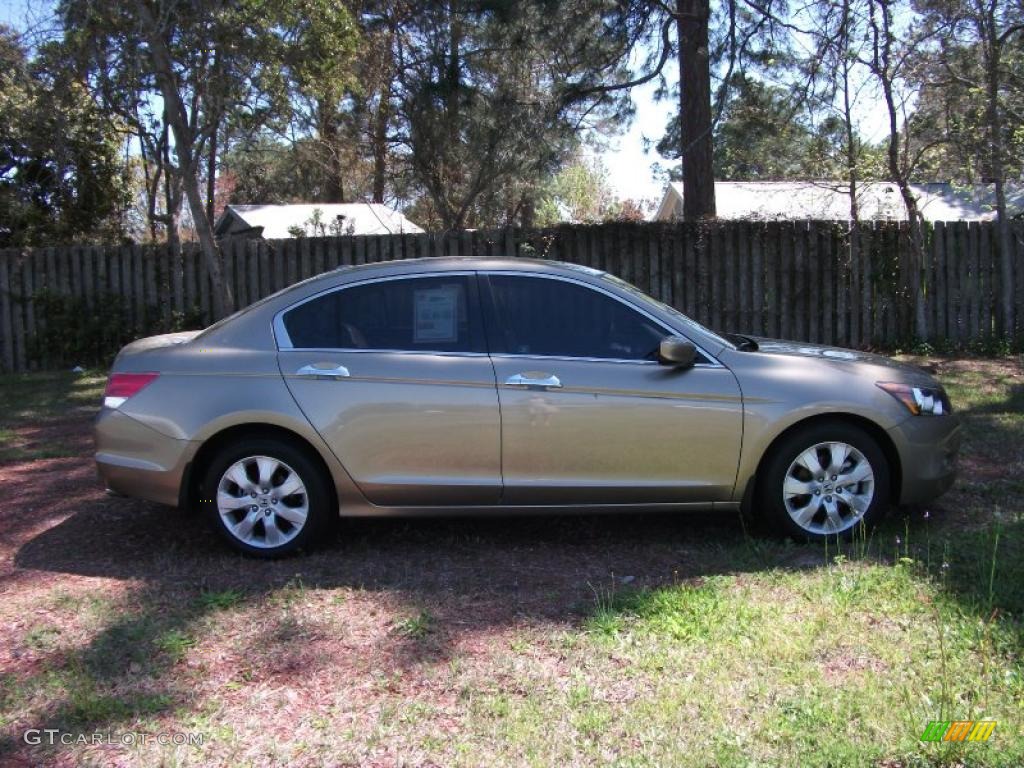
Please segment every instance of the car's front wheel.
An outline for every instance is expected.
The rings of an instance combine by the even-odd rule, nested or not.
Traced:
[[[318,543],[325,534],[330,515],[331,495],[323,471],[304,451],[284,441],[263,438],[245,440],[222,450],[209,465],[202,486],[202,498],[212,525],[232,547],[248,555],[268,558],[281,556]]]
[[[870,433],[853,424],[837,421],[816,423],[796,430],[771,449],[759,482],[760,501],[776,529],[799,539],[814,540],[838,536],[848,537],[862,525],[870,527],[884,515],[889,505],[890,473],[884,453]]]

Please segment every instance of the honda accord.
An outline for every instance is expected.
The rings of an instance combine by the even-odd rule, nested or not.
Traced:
[[[228,544],[247,554],[270,557],[317,545],[337,516],[745,509],[777,532],[811,540],[844,535],[877,521],[891,505],[926,502],[952,485],[961,430],[942,386],[924,370],[876,355],[815,345],[715,333],[611,274],[584,266],[523,259],[434,258],[345,267],[298,283],[198,332],[142,338],[121,350],[113,364],[95,430],[98,472],[111,492],[201,510]]]

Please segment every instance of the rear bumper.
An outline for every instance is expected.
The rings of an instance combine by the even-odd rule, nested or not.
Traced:
[[[956,476],[956,462],[961,442],[961,428],[959,420],[954,414],[940,417],[922,416],[911,417],[888,431],[900,456],[901,475],[898,504],[919,504],[927,502],[946,492],[954,483]]]
[[[196,443],[171,438],[114,409],[102,408],[95,421],[94,430],[96,448],[95,459],[99,476],[109,490],[122,495],[144,499],[173,506],[178,505],[185,472],[195,452]]]

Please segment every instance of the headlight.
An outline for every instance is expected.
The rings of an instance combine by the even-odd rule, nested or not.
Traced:
[[[913,415],[940,415],[952,413],[951,404],[942,386],[928,387],[920,387],[900,383],[878,382],[877,386],[887,392],[902,403]]]

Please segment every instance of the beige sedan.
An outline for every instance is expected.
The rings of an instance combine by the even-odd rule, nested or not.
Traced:
[[[297,284],[199,332],[158,336],[129,343],[115,360],[95,430],[99,473],[111,492],[203,510],[227,543],[248,554],[271,557],[318,544],[332,521],[341,516],[623,511],[748,510],[780,532],[811,539],[842,535],[877,520],[891,504],[924,502],[944,492],[953,482],[961,429],[941,386],[924,371],[883,357],[828,347],[717,334],[605,272],[574,265],[519,259],[441,259],[381,263],[340,269]]]

